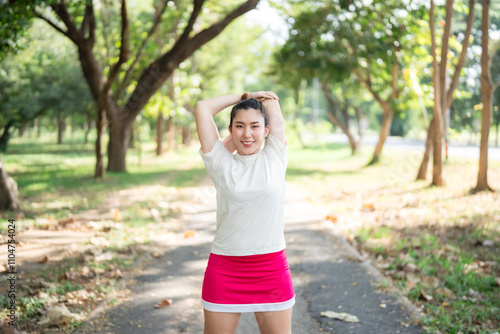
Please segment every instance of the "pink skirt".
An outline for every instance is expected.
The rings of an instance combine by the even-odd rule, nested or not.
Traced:
[[[295,302],[295,296],[285,250],[273,253],[245,256],[229,256],[210,254],[204,278],[202,292],[202,299],[201,303],[204,309],[214,312],[252,312],[281,311],[291,308]]]

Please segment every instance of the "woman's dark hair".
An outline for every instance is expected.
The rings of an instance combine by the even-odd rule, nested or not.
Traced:
[[[245,110],[252,109],[259,110],[264,118],[266,128],[269,125],[267,112],[263,104],[259,101],[251,98],[252,99],[246,99],[241,101],[235,105],[233,107],[231,111],[230,120],[230,126],[232,126],[233,120],[234,118],[237,114],[239,110]]]

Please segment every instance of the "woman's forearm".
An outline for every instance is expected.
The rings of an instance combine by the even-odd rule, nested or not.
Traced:
[[[285,131],[285,125],[283,116],[278,100],[274,99],[266,99],[262,102],[267,111],[268,115],[270,129],[270,133],[276,138],[285,144],[287,143]]]
[[[213,117],[214,116],[224,109],[233,105],[237,103],[241,100],[241,95],[234,94],[230,95],[220,96],[204,100],[198,102],[196,106],[196,110],[203,110],[210,113]]]
[[[223,142],[223,143],[227,150],[231,153],[233,153],[237,148],[233,140],[232,135],[227,136]]]

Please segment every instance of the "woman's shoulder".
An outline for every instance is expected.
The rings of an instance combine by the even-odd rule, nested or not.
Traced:
[[[264,148],[265,149],[271,149],[276,150],[283,153],[286,153],[288,145],[283,143],[271,134],[269,133],[266,137]]]

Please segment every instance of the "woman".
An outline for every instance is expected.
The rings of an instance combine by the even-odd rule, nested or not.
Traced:
[[[295,299],[290,272],[284,250],[283,215],[285,179],[287,160],[287,144],[283,117],[275,92],[257,92],[217,97],[198,102],[195,111],[196,125],[201,146],[200,153],[217,190],[217,227],[203,283],[202,302],[205,318],[205,334],[235,333],[242,312],[254,312],[261,333],[291,334],[291,314]],[[222,143],[213,118],[220,111],[233,105],[228,136]]]

